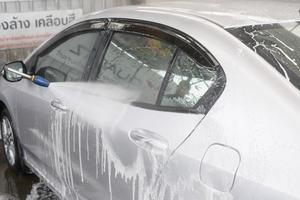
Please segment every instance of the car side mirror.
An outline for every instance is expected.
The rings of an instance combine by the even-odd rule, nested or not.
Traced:
[[[48,87],[50,83],[49,81],[42,77],[41,76],[31,75],[26,74],[26,68],[25,64],[21,61],[17,61],[9,63],[5,65],[4,64],[3,72],[3,76],[7,81],[11,82],[15,82],[19,81],[23,78],[25,78],[40,86],[44,87]]]
[[[19,74],[20,73],[26,73],[26,69],[25,64],[21,61],[16,61],[14,62],[8,63],[4,65],[3,72],[3,76],[7,81],[12,82],[16,82],[20,81],[23,77],[23,76]],[[20,72],[18,73],[15,72]]]

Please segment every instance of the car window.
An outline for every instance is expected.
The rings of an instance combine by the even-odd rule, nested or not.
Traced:
[[[81,80],[85,69],[88,63],[89,58],[92,51],[95,45],[95,43],[99,35],[99,32],[85,32],[78,34],[74,35],[65,40],[61,43],[50,50],[45,53],[43,53],[38,57],[37,62],[35,69],[37,74],[45,78],[51,82],[77,81]]]
[[[150,104],[155,104],[163,81],[168,68],[171,64],[176,48],[176,46],[164,41],[154,38],[148,36],[128,33],[122,33],[116,32],[113,36],[106,53],[99,73],[97,77],[97,81],[104,83],[120,85],[120,86],[135,90],[139,93],[139,102]]]
[[[162,106],[181,107],[186,108],[190,108],[194,107],[197,103],[212,86],[216,82],[217,76],[217,71],[205,60],[199,60],[202,62],[198,62],[194,59],[187,55],[184,51],[180,50],[177,55],[174,65],[172,68],[172,73],[168,81],[167,86],[164,92],[161,103]]]
[[[287,22],[271,24],[255,25],[233,28],[226,29],[256,53],[266,60],[270,64],[287,80],[300,90],[300,27],[299,29],[300,22],[294,21],[296,22]]]
[[[104,53],[101,57],[100,64],[96,65],[97,71],[92,76],[92,80],[102,83],[119,87],[124,88],[131,92],[133,91],[138,94],[132,105],[150,109],[180,112],[197,112],[206,113],[219,97],[225,87],[226,79],[224,72],[218,63],[209,52],[194,40],[190,39],[183,40],[184,36],[178,37],[181,33],[174,30],[165,32],[154,26],[147,26],[137,23],[128,23],[128,26],[122,26],[122,30],[113,30],[111,38]],[[173,31],[177,34],[171,34]]]

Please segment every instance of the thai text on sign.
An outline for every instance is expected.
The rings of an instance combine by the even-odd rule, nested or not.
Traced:
[[[75,10],[65,10],[51,11],[35,12],[13,13],[0,14],[0,50],[5,49],[25,48],[29,47],[33,47],[37,46],[48,38],[52,35],[56,33],[65,26],[70,23],[82,16],[82,9],[77,9]]]

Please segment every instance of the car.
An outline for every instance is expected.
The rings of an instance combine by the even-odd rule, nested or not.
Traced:
[[[0,67],[2,67],[6,62],[1,60],[0,61]]]
[[[300,28],[299,3],[272,1],[219,1],[215,2],[173,2],[115,8],[92,13],[73,23],[40,46],[24,61],[15,61],[4,66],[0,82],[1,128],[7,160],[11,167],[24,172],[32,170],[54,190],[62,199],[141,200],[168,200],[233,199],[252,200],[256,199],[289,200],[300,200],[300,160],[299,134],[300,92]]]
[[[7,62],[0,60],[0,69],[2,69],[2,68],[5,64]],[[1,139],[1,133],[0,135],[0,141]]]

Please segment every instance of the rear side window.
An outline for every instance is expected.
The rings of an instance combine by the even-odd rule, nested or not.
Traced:
[[[160,104],[164,106],[179,107],[190,108],[194,107],[197,103],[212,86],[216,82],[217,76],[217,71],[213,68],[210,67],[209,63],[205,62],[203,63],[199,63],[184,52],[180,50],[175,58],[175,62],[171,69],[172,74],[168,80],[167,86],[164,92],[162,100]]]
[[[150,104],[155,104],[164,78],[173,58],[176,47],[166,42],[161,41],[157,39],[141,35],[125,33],[115,33],[110,43],[102,64],[100,73],[98,75],[97,80],[104,83],[115,84],[135,90],[140,93],[139,101]]]
[[[207,112],[217,99],[223,90],[225,83],[225,76],[223,70],[208,52],[195,46],[191,41],[183,40],[167,32],[162,31],[157,28],[134,24],[126,26],[122,26],[122,31],[117,30],[113,30],[112,36],[99,67],[96,77],[96,81],[106,84],[112,84],[138,92],[138,99],[132,104],[142,107],[152,109],[181,112]]]

